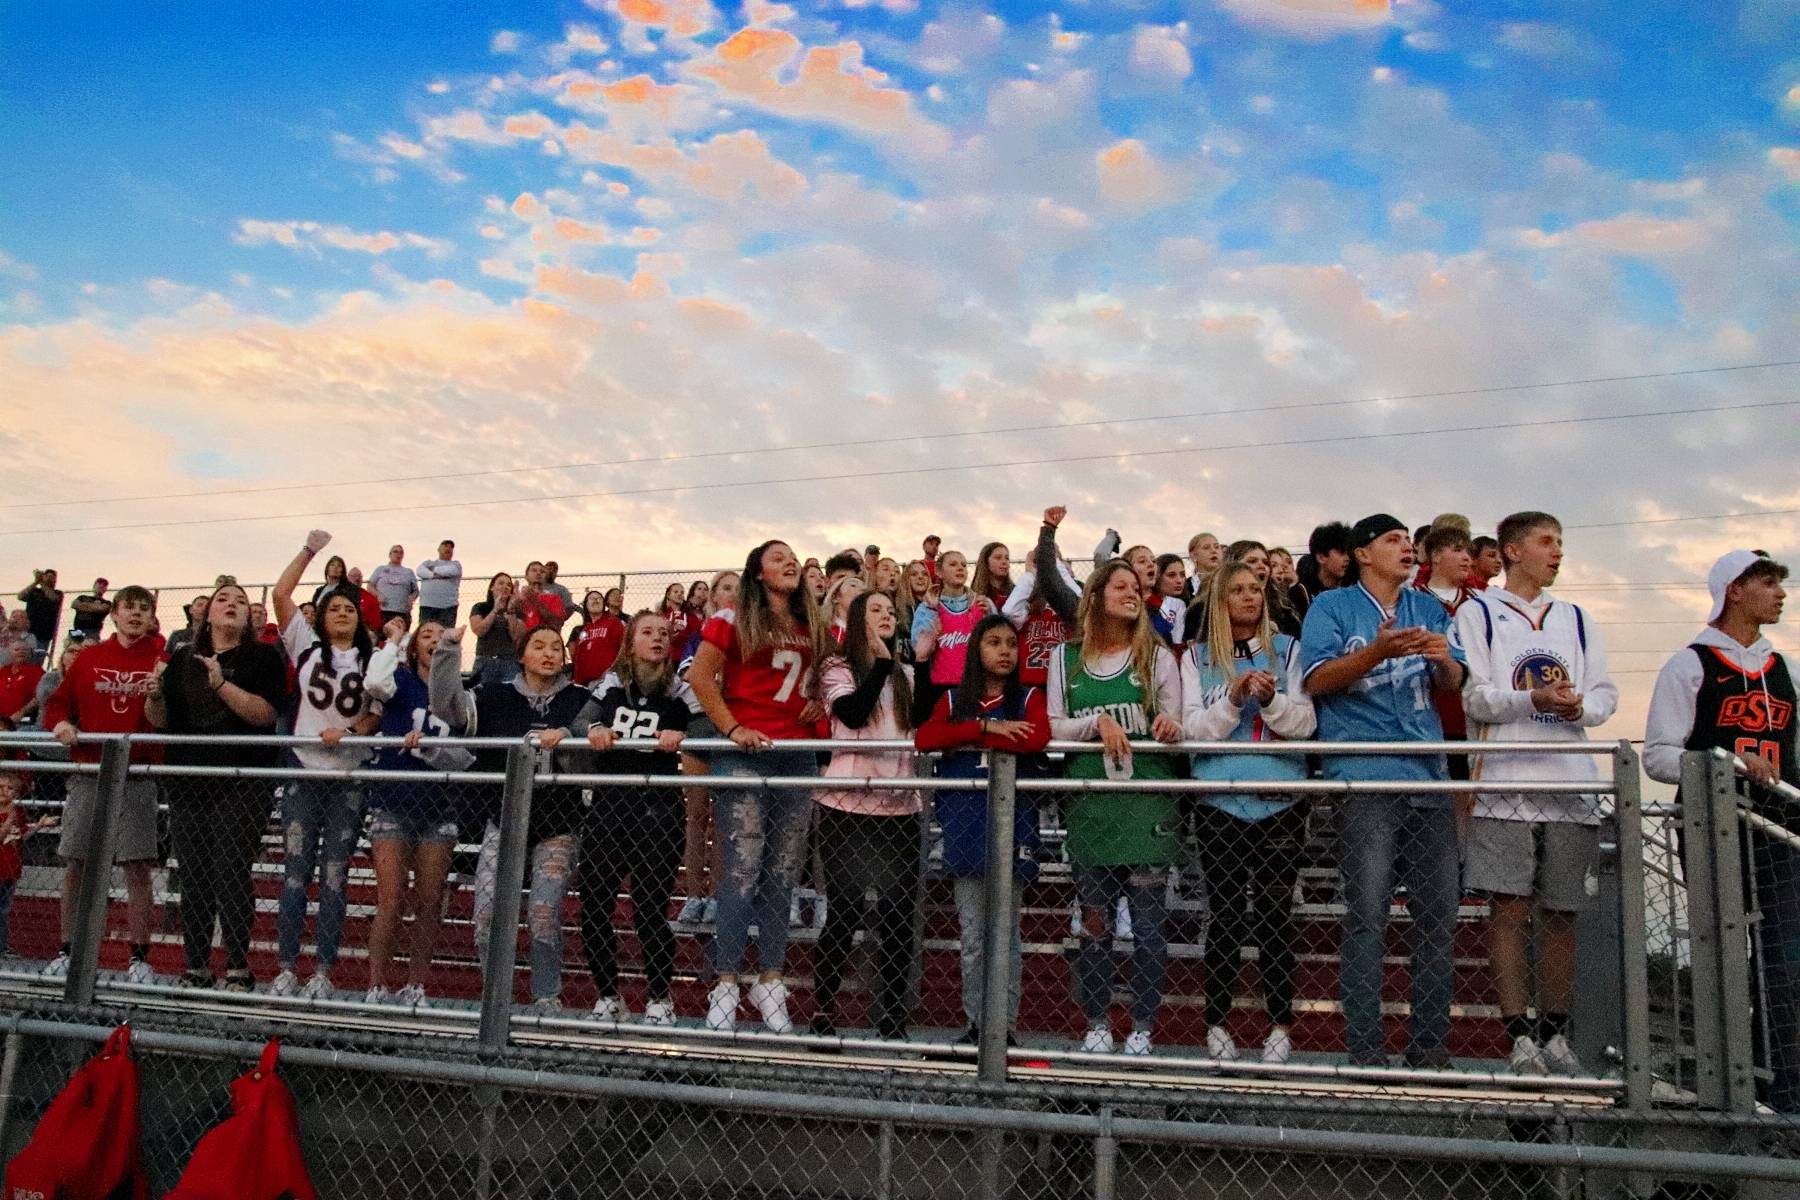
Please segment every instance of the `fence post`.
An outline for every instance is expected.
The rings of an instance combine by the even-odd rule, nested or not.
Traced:
[[[70,933],[70,962],[64,988],[64,1002],[84,1008],[93,1004],[99,949],[104,937],[119,813],[124,802],[130,751],[129,735],[103,743],[91,825],[86,845],[82,849],[85,856],[79,890],[74,907],[76,926]]]
[[[986,1082],[1004,1082],[1008,1077],[1007,1040],[1011,1018],[1009,999],[1012,933],[1017,923],[1014,880],[1016,852],[1014,841],[1017,758],[1011,752],[989,751],[988,810],[985,893],[984,975],[984,999],[978,1051],[978,1075]]]
[[[478,1042],[484,1050],[502,1049],[508,1042],[517,958],[517,941],[528,846],[527,839],[536,761],[536,748],[523,740],[508,750],[506,777],[500,817],[495,889],[484,959],[485,966]]]
[[[1646,912],[1640,762],[1629,741],[1621,739],[1615,748],[1613,765],[1620,911],[1621,963],[1621,995],[1623,1006],[1623,1068],[1627,1109],[1639,1114],[1650,1110],[1651,1086]]]
[[[1099,1114],[1100,1130],[1095,1140],[1095,1160],[1093,1194],[1095,1200],[1114,1200],[1116,1193],[1116,1168],[1118,1143],[1113,1134],[1113,1108],[1108,1106],[1102,1108]]]
[[[1719,751],[1694,752],[1682,755],[1683,863],[1688,885],[1696,1059],[1695,1090],[1701,1109],[1747,1112],[1755,1107],[1752,1072],[1748,954],[1734,771],[1730,757]]]

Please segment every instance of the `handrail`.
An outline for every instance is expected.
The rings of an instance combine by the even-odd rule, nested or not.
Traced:
[[[1387,756],[1425,756],[1441,754],[1534,754],[1611,756],[1617,741],[1561,742],[1331,742],[1309,741],[1246,742],[1131,742],[1132,752],[1156,754]],[[156,733],[82,733],[77,738],[78,745],[96,745],[128,738],[134,744],[167,745],[319,747],[319,738],[310,736],[265,734],[204,735]],[[776,750],[809,751],[851,750],[861,752],[917,750],[913,742],[905,739],[785,739],[776,743]],[[519,737],[431,737],[430,745],[505,749],[521,743]],[[0,747],[58,744],[48,732],[0,732]],[[737,744],[725,738],[694,738],[682,742],[684,751],[743,751]],[[337,746],[393,747],[404,744],[401,736],[343,736]],[[1048,752],[1083,754],[1100,753],[1098,742],[1056,740],[1047,745]],[[659,748],[655,739],[621,740],[614,743],[614,750],[653,751]],[[585,743],[571,738],[558,748],[567,750],[586,750]]]

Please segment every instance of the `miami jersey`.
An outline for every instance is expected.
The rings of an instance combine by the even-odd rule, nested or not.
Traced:
[[[1314,697],[1320,738],[1325,741],[1418,742],[1442,741],[1443,731],[1432,696],[1432,666],[1421,654],[1383,660],[1344,691]],[[1388,614],[1363,584],[1323,591],[1310,606],[1302,629],[1301,654],[1305,678],[1320,666],[1374,643]],[[1324,761],[1327,778],[1424,780],[1449,778],[1443,755],[1383,756],[1327,756]],[[1433,595],[1403,587],[1393,613],[1396,628],[1421,628],[1448,636],[1452,628],[1447,610]],[[1419,807],[1448,806],[1448,795],[1415,798]],[[1461,647],[1451,638],[1451,655],[1462,663]]]

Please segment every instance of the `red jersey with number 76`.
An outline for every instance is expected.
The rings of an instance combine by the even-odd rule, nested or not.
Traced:
[[[735,609],[724,609],[715,614],[702,629],[702,640],[719,648],[724,655],[723,695],[735,719],[773,739],[798,739],[816,736],[816,729],[800,722],[800,715],[808,701],[801,686],[810,666],[811,642],[803,635],[776,635],[775,643],[747,659],[742,655],[735,627]]]

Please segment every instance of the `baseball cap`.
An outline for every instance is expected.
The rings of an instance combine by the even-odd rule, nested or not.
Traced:
[[[1366,517],[1358,521],[1352,528],[1351,548],[1357,549],[1369,546],[1374,541],[1393,530],[1407,531],[1407,526],[1395,517],[1385,513],[1378,513]]]
[[[1764,557],[1753,550],[1733,550],[1720,557],[1711,568],[1708,575],[1708,587],[1712,597],[1712,605],[1706,623],[1710,624],[1720,617],[1724,606],[1726,589],[1735,582],[1752,566]]]

